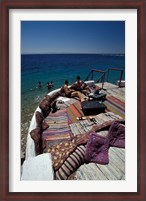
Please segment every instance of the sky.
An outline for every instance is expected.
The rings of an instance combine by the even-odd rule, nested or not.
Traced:
[[[116,53],[125,53],[125,21],[21,21],[21,54],[41,54],[58,53],[56,54],[63,53],[99,53],[97,54],[103,53],[107,54],[108,53],[112,54]]]

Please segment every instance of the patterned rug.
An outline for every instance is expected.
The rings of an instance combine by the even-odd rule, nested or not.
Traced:
[[[49,128],[45,130],[42,134],[42,145],[43,149],[45,148],[48,143],[49,145],[50,146],[59,142],[63,140],[71,140],[71,132],[70,128],[68,124],[68,117],[66,116],[49,116],[45,119],[46,123],[50,124],[49,125]]]
[[[112,112],[107,112],[105,113],[100,113],[100,114],[95,116],[94,118],[96,119],[96,124],[99,125],[103,124],[104,123],[109,121],[113,121],[122,119],[122,117]]]
[[[82,113],[81,105],[79,101],[76,101],[76,102],[70,105],[67,109],[67,113],[70,125],[72,123],[74,123],[78,121],[77,118],[78,117],[84,116],[83,111]]]
[[[107,111],[106,109],[107,112],[110,111],[122,117],[123,118],[125,118],[125,103],[118,99],[112,96],[110,96],[106,98],[108,100],[104,101],[104,103],[107,107]]]
[[[57,107],[61,109],[61,110],[66,108],[70,106],[72,104],[78,101],[78,100],[73,98],[69,98],[59,97],[57,100],[57,104],[56,102]]]
[[[117,120],[122,119],[121,117],[111,112],[106,112],[108,113],[102,113],[98,115],[92,116],[90,117],[94,117],[96,121],[96,124],[95,124],[88,118],[85,120],[79,120],[78,122],[70,124],[70,128],[73,135],[75,136],[79,134],[83,134],[88,132],[92,130],[93,126],[98,125],[100,125],[106,122],[113,121]]]
[[[71,131],[75,137],[77,134],[83,134],[92,130],[93,126],[93,122],[91,122],[88,118],[87,120],[83,120],[79,121],[76,123],[74,123],[70,124],[70,127]]]

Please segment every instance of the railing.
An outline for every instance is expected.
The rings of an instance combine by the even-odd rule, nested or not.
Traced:
[[[106,72],[107,74],[107,80],[108,82],[108,78],[109,72],[113,70],[114,71],[120,71],[119,85],[120,88],[121,84],[123,73],[124,70],[123,69],[115,68],[108,68]]]
[[[99,83],[98,82],[102,82],[102,89],[104,84],[104,80],[105,80],[105,71],[102,71],[102,70],[92,69],[86,79],[85,79],[85,81],[88,80],[91,75],[91,80],[93,80],[94,79],[95,80],[94,76],[95,76],[95,73],[100,73],[102,75],[98,78],[98,80],[96,80],[95,82]],[[95,73],[94,72],[95,72]]]
[[[109,68],[105,71],[94,69],[92,69],[85,80],[86,82],[89,78],[93,80],[97,83],[100,83],[98,82],[102,83],[102,88],[103,90],[104,82],[107,81],[108,81],[109,72],[112,71],[120,71],[119,86],[120,87],[121,87],[121,83],[124,70],[119,68]],[[101,74],[99,78],[98,76],[98,80],[97,77],[95,80],[95,73],[99,73]]]

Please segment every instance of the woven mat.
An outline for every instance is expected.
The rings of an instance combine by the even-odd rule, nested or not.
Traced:
[[[105,111],[109,112],[110,111],[122,117],[123,118],[125,118],[125,103],[118,99],[112,96],[110,96],[106,98],[108,100],[104,101],[104,103],[107,107],[107,110]]]
[[[106,122],[109,122],[110,121],[122,119],[120,116],[115,114],[111,112],[106,112],[108,113],[102,113],[98,115],[92,116],[90,117],[94,117],[96,120],[96,124],[95,124],[88,118],[85,120],[79,120],[78,122],[70,124],[70,128],[73,135],[76,136],[78,134],[83,134],[92,130],[93,126],[98,125],[100,125]]]
[[[89,120],[82,120],[77,123],[74,123],[70,124],[70,128],[72,133],[73,133],[74,136],[78,134],[83,134],[92,130],[93,126],[93,122],[92,122]]]
[[[71,132],[70,128],[68,124],[68,117],[66,116],[49,116],[44,120],[49,124],[49,128],[45,130],[42,134],[42,144],[43,150],[49,142],[50,146],[53,144],[57,144],[56,143],[61,141],[64,140],[70,140],[71,138]]]
[[[70,105],[67,109],[67,113],[69,121],[69,123],[74,123],[78,121],[77,118],[78,117],[84,116],[83,111],[82,113],[81,105],[79,101],[76,101],[76,102]]]

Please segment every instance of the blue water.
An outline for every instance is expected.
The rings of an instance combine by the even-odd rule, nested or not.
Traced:
[[[43,91],[41,92],[46,92],[47,94],[47,88],[45,87],[47,82],[52,80],[54,83],[54,87],[57,88],[64,84],[64,80],[68,79],[70,83],[70,84],[74,82],[76,78],[77,75],[80,75],[83,80],[86,78],[89,73],[91,69],[95,68],[96,69],[104,70],[110,67],[116,68],[120,68],[125,69],[125,57],[120,55],[121,56],[115,55],[110,55],[88,54],[56,54],[58,55],[52,54],[50,54],[46,55],[22,55],[21,60],[21,82],[22,96],[26,93],[31,92],[28,94],[33,94],[33,92],[29,90],[31,89],[35,90],[36,85],[40,80],[43,86]],[[114,83],[119,77],[119,73],[117,74],[115,78],[115,73],[112,74],[112,78],[110,81]]]
[[[63,85],[64,82],[67,78],[69,81],[69,85],[76,81],[76,75],[80,75],[81,79],[84,80],[92,69],[96,69],[105,70],[108,68],[118,68],[125,69],[125,55],[112,55],[90,54],[44,54],[40,55],[34,54],[36,55],[22,55],[21,58],[21,109],[22,113],[21,118],[22,125],[26,125],[26,122],[30,121],[33,113],[42,97],[49,92],[46,86],[47,82],[53,81],[54,85],[54,89],[58,88]],[[116,80],[119,79],[120,73],[118,72],[109,75],[109,81],[116,84]],[[41,89],[36,88],[39,81],[43,84]],[[122,78],[125,79],[125,73]]]

